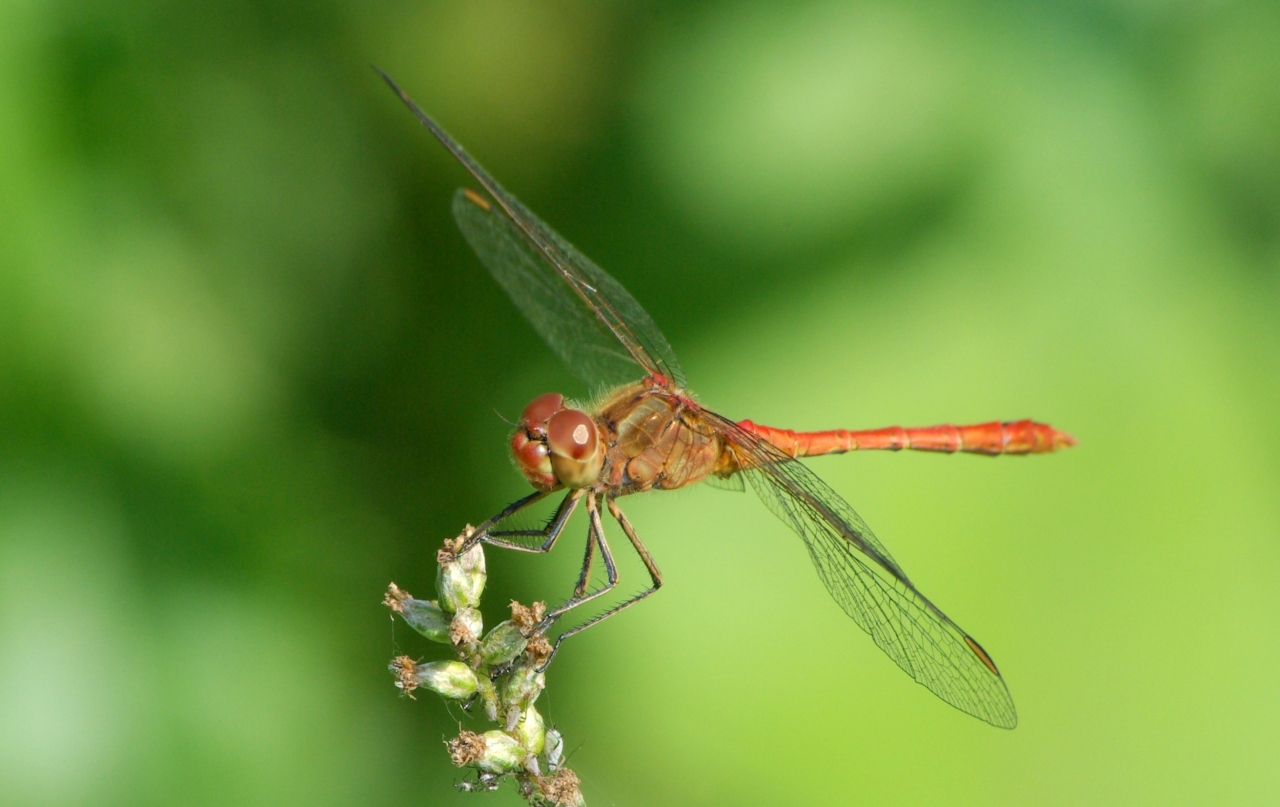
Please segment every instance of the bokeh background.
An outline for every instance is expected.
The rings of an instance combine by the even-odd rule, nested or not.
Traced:
[[[623,282],[662,325],[704,403],[729,415],[798,429],[1038,417],[1075,433],[1077,450],[1035,458],[870,454],[817,459],[811,465],[857,507],[919,584],[998,659],[1020,709],[1020,727],[1001,732],[951,709],[904,676],[826,596],[798,540],[751,495],[702,488],[625,503],[669,580],[656,598],[565,645],[540,706],[564,733],[590,804],[1277,804],[1280,793],[1280,6],[1266,1],[1139,0],[618,3],[583,0],[223,2],[0,2],[0,801],[7,805],[519,804],[515,793],[459,794],[442,745],[459,718],[435,698],[399,699],[384,665],[394,653],[432,657],[442,651],[390,621],[379,600],[388,580],[428,597],[437,544],[524,491],[506,455],[507,424],[534,395],[553,389],[585,397],[463,244],[448,212],[452,189],[469,181],[368,68],[382,65],[517,195]],[[556,599],[569,591],[582,544],[579,519],[552,557],[490,555],[489,622],[509,597]],[[644,571],[628,558],[622,588],[639,589]]]

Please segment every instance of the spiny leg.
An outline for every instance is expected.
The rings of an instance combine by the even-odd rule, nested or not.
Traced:
[[[654,560],[625,515],[616,504],[615,500],[609,499],[608,506],[610,512],[618,522],[634,548],[640,557],[651,577],[652,587],[616,607],[613,612],[620,610],[650,595],[662,586],[663,581],[661,573]]]
[[[617,521],[642,560],[651,577],[652,586],[645,590],[612,607],[582,624],[570,629],[558,637],[547,660],[541,665],[543,669],[549,664],[563,641],[569,637],[578,633],[631,606],[655,592],[662,586],[663,580],[660,570],[628,519],[612,499],[608,499],[607,503],[610,512]],[[603,528],[599,532],[603,536]]]
[[[485,521],[478,527],[472,528],[469,536],[457,550],[457,554],[461,554],[483,540],[488,530],[493,526],[547,496],[550,491],[535,490],[534,492],[508,505],[499,512]]]
[[[586,497],[586,503],[589,521],[587,547],[584,558],[583,568],[573,596],[561,605],[547,613],[534,632],[539,632],[545,629],[563,614],[608,592],[616,586],[619,578],[614,560],[606,540],[595,492],[589,492]],[[606,571],[607,582],[594,592],[585,593],[594,554],[593,544],[598,546]]]
[[[636,594],[584,623],[565,632],[556,640],[556,647],[567,638],[590,627],[644,599],[659,589],[663,583],[662,575],[654,560],[625,515],[611,498],[608,503],[610,512],[620,525],[650,574],[652,584],[650,588]]]
[[[476,532],[480,540],[487,544],[530,553],[545,553],[551,550],[582,498],[584,490],[575,490],[566,495],[548,523],[542,529],[524,529],[502,530],[488,532],[484,530],[515,513],[520,509],[541,499],[546,493],[540,491],[513,504],[497,516],[488,520]],[[532,545],[509,539],[521,537],[540,537],[544,539],[541,544]]]
[[[574,589],[573,598],[580,598],[585,595],[593,565],[595,545],[595,540],[589,529],[588,537],[585,548],[584,560],[582,566],[579,577]]]

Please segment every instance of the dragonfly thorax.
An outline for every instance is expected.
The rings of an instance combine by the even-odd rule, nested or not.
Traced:
[[[595,483],[600,474],[605,454],[595,421],[582,411],[566,406],[563,396],[558,393],[548,393],[534,399],[523,412],[511,442],[513,456],[517,465],[534,487],[543,490],[550,490],[562,485],[571,488],[585,488]]]
[[[715,471],[722,462],[724,442],[713,426],[705,420],[704,411],[689,397],[647,380],[619,388],[603,401],[600,408],[599,419],[608,438],[607,485],[617,495],[655,489],[674,489],[696,483]]]

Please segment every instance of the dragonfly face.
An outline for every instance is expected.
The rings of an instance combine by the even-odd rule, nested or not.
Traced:
[[[589,487],[599,478],[605,454],[595,421],[584,412],[564,406],[564,397],[558,393],[548,393],[535,398],[525,409],[512,437],[511,446],[516,464],[535,488],[548,491],[560,486],[575,489]]]

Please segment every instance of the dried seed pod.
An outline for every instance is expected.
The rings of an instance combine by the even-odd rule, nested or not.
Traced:
[[[485,558],[482,545],[478,543],[458,555],[455,548],[465,541],[472,534],[469,526],[458,538],[446,542],[446,547],[438,553],[439,566],[437,576],[437,588],[440,606],[447,611],[455,612],[461,608],[478,606],[487,578]]]
[[[458,609],[450,625],[449,634],[449,641],[457,647],[463,647],[476,643],[483,630],[483,616],[477,608],[471,607],[464,607]]]
[[[457,699],[469,698],[477,692],[478,678],[472,669],[462,662],[449,660],[418,664],[408,657],[402,656],[397,658],[388,666],[397,678],[396,686],[412,697],[411,692],[420,687],[430,689],[446,698]]]
[[[416,666],[416,675],[419,686],[430,689],[446,698],[457,699],[469,698],[476,693],[478,684],[477,676],[471,668],[459,661],[446,660]]]
[[[500,730],[491,730],[483,734],[484,750],[472,764],[480,770],[491,773],[509,773],[522,769],[527,752],[516,739]]]
[[[486,664],[497,666],[509,662],[525,650],[527,640],[513,620],[508,620],[497,625],[485,636],[480,645],[479,653],[482,659]]]
[[[451,618],[436,602],[416,599],[392,582],[383,601],[394,612],[399,613],[407,624],[422,635],[432,640],[446,644],[450,642],[449,630]]]
[[[536,708],[530,704],[525,710],[522,718],[515,727],[515,736],[530,755],[537,755],[542,753],[546,745],[546,729],[544,720]]]
[[[511,706],[516,706],[523,710],[535,701],[545,687],[545,674],[536,670],[534,666],[520,666],[511,672],[503,684],[502,693],[503,702]]]

